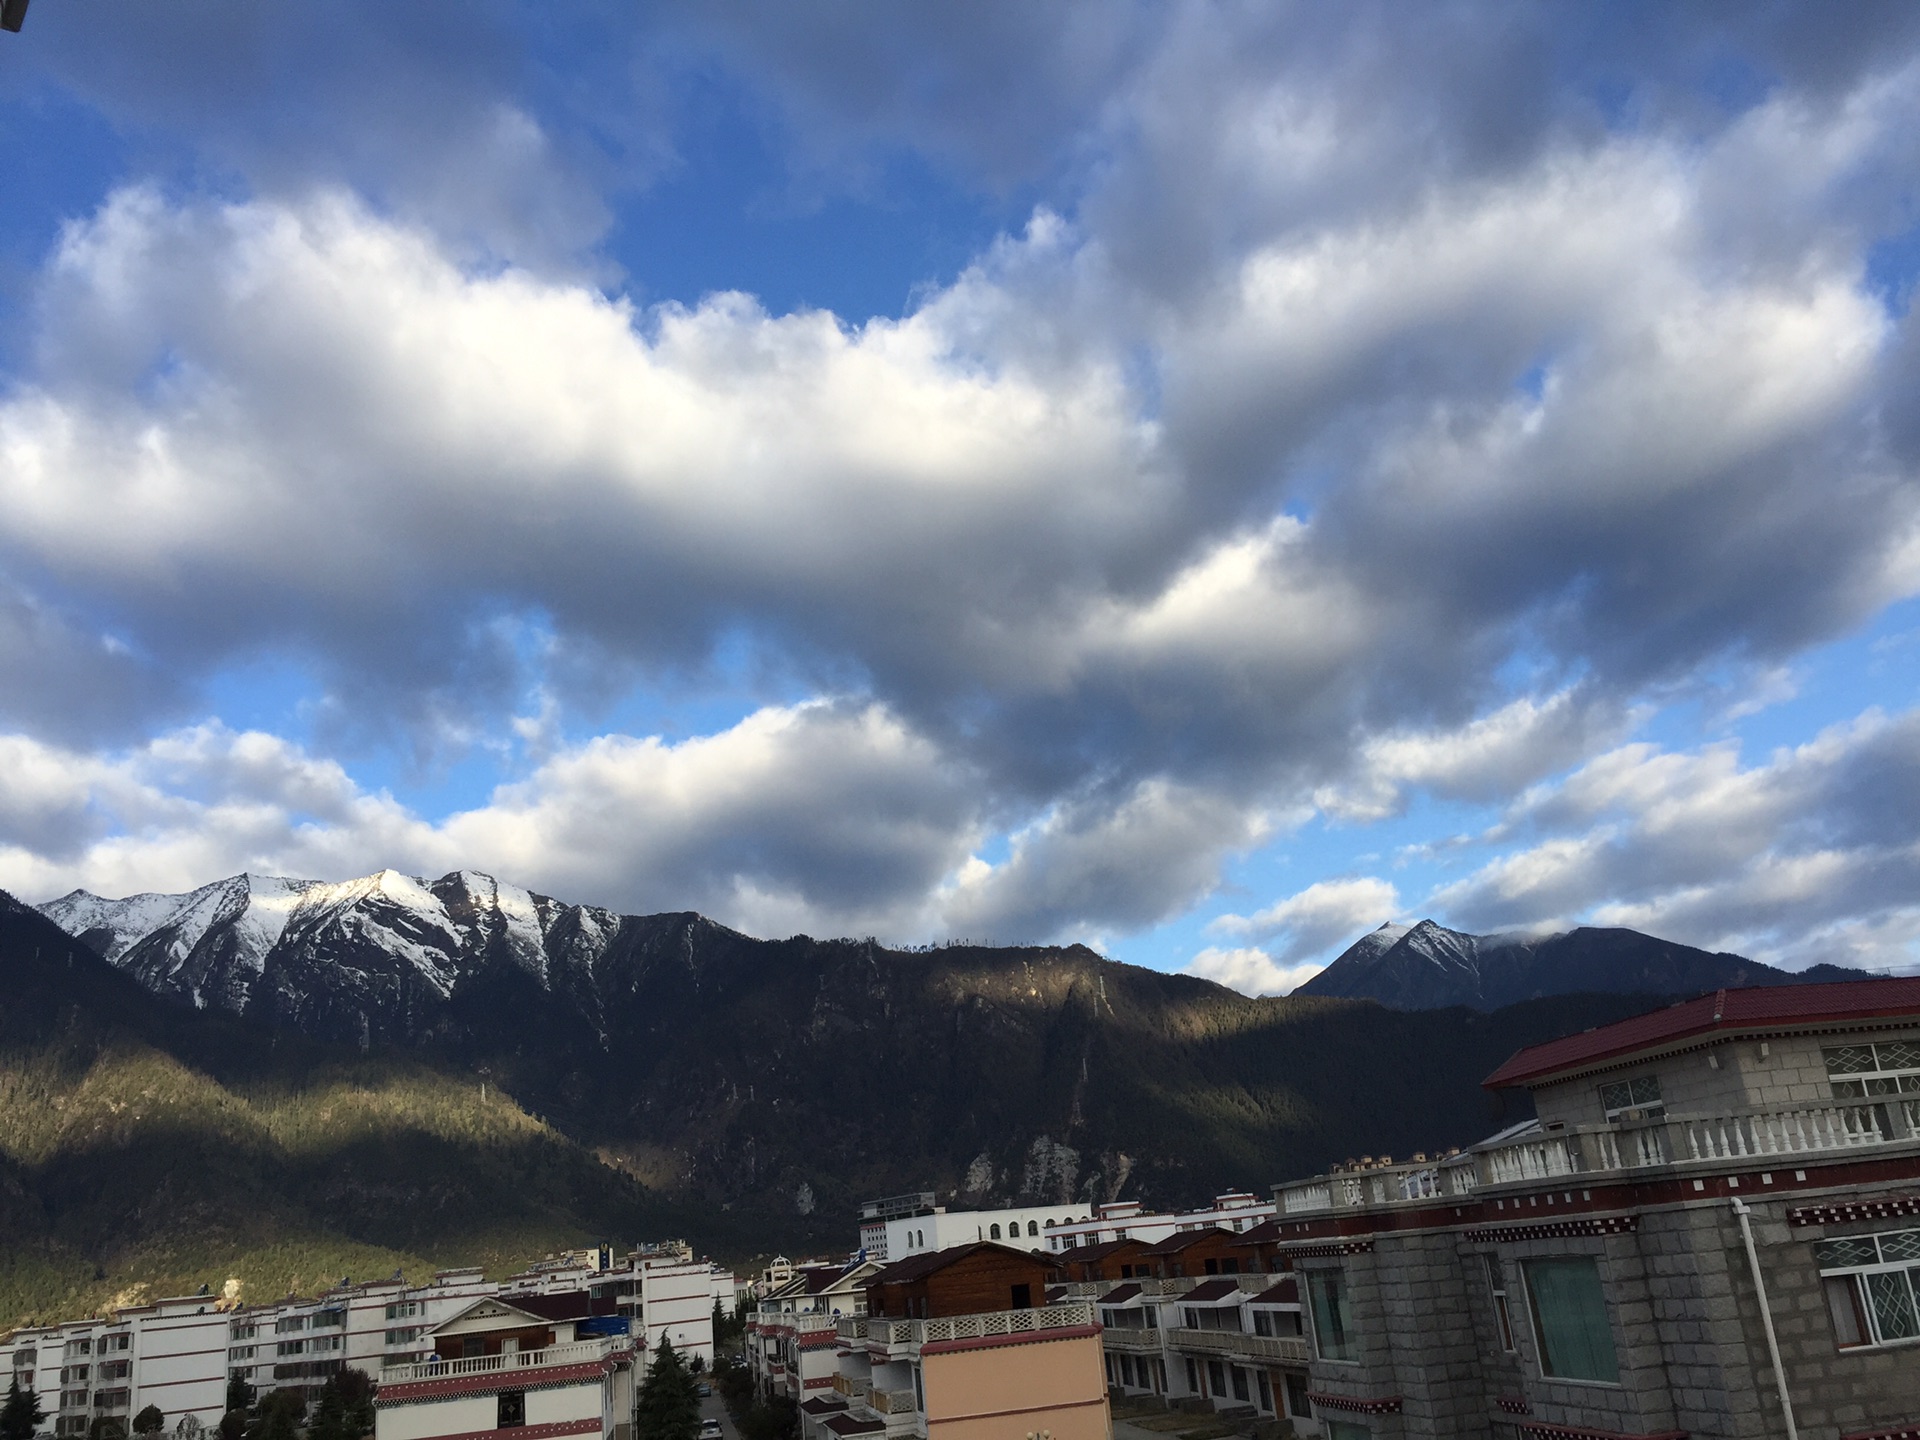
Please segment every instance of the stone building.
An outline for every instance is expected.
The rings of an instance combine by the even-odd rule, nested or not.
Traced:
[[[1920,1436],[1920,978],[1725,991],[1519,1052],[1485,1083],[1530,1092],[1538,1117],[1460,1154],[1367,1163],[1276,1189],[1277,1219],[1246,1238],[1259,1266],[1294,1273],[1308,1324],[1311,1419],[1293,1423],[1334,1440],[1421,1436],[1589,1440],[1747,1440],[1795,1434],[1803,1440],[1892,1440]]]

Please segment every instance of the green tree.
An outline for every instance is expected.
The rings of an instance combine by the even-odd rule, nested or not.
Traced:
[[[700,1420],[696,1382],[667,1338],[662,1335],[635,1404],[635,1440],[697,1440]]]
[[[738,1419],[738,1427],[744,1440],[797,1440],[799,1432],[799,1417],[797,1405],[788,1397],[777,1396],[757,1401]]]
[[[157,1405],[148,1404],[133,1418],[132,1427],[135,1435],[144,1436],[157,1435],[166,1429],[166,1415]]]
[[[357,1369],[342,1369],[329,1378],[318,1399],[307,1440],[360,1440],[374,1428],[373,1397],[376,1387],[370,1378]]]
[[[225,1408],[227,1412],[239,1412],[244,1414],[252,1409],[257,1397],[257,1393],[254,1387],[238,1374],[230,1375],[226,1388]]]
[[[297,1440],[297,1432],[305,1414],[306,1404],[298,1388],[271,1391],[258,1405],[253,1420],[245,1432],[245,1440]]]
[[[0,1440],[31,1440],[38,1427],[47,1417],[32,1389],[22,1390],[16,1378],[10,1382],[6,1400],[0,1407]]]

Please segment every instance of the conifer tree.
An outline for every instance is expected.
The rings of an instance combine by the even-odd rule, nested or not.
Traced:
[[[31,1440],[38,1427],[47,1417],[40,1405],[36,1393],[31,1389],[22,1390],[16,1378],[10,1382],[6,1400],[0,1407],[0,1440]]]
[[[663,1334],[636,1401],[635,1440],[697,1440],[700,1420],[696,1383],[668,1339]]]

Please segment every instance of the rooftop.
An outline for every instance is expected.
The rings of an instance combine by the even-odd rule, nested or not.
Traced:
[[[1821,1028],[1911,1016],[1920,1021],[1920,977],[1729,989],[1519,1051],[1482,1082],[1487,1089],[1537,1085],[1630,1055],[1666,1047],[1685,1048],[1687,1043],[1711,1036]]]

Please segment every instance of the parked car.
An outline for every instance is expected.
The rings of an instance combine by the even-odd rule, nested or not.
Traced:
[[[697,1387],[697,1393],[700,1398],[710,1398],[713,1393],[712,1386],[708,1383],[702,1382]]]
[[[699,1435],[701,1440],[722,1440],[722,1428],[719,1419],[714,1417],[706,1417],[701,1423]]]

